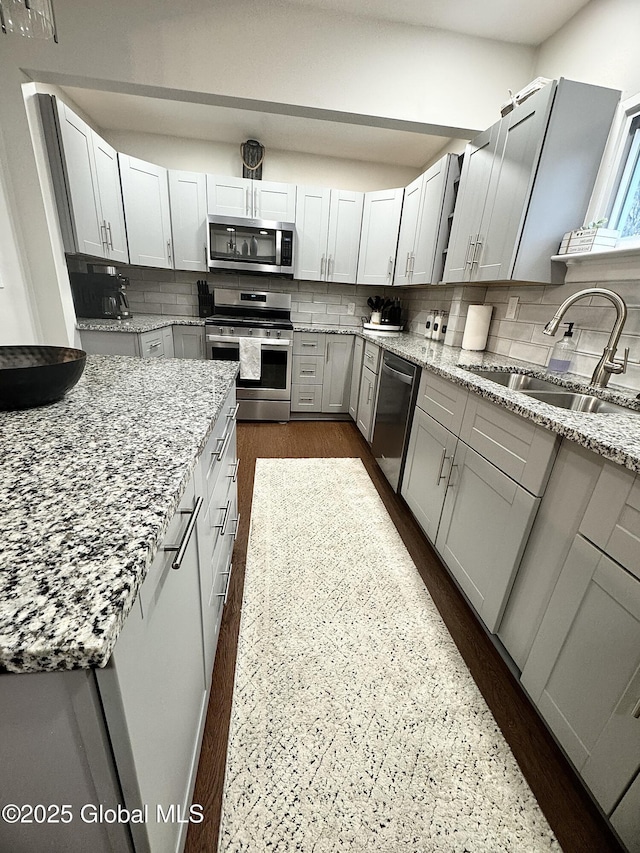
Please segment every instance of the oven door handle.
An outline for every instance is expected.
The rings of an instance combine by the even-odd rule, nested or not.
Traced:
[[[247,336],[240,336],[242,337],[232,336],[205,335],[208,343],[218,343],[239,344],[240,339],[249,340],[255,340],[260,342],[263,347],[279,346],[280,347],[290,347],[293,343],[291,340],[267,338]]]

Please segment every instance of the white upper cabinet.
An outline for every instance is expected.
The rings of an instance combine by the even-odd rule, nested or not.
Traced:
[[[364,197],[364,193],[342,190],[298,186],[295,219],[296,224],[297,246],[296,279],[352,283],[356,281],[358,254]]]
[[[458,174],[458,155],[448,154],[415,180],[405,189],[400,226],[394,284],[402,285],[436,283],[441,280],[444,262],[444,253],[448,236],[448,217],[453,211],[454,195],[453,186]]]
[[[119,155],[123,194],[131,263],[150,267],[173,268],[173,259],[167,169],[123,154]]]
[[[168,172],[171,221],[173,240],[173,254],[174,268],[183,270],[207,271],[207,232],[206,179],[205,174],[173,170]]]
[[[207,212],[214,215],[249,218],[285,222],[295,221],[296,199],[296,186],[292,184],[264,181],[258,181],[247,178],[228,177],[208,174],[206,178],[207,190]]]
[[[40,100],[45,136],[50,157],[51,168],[65,250],[70,253],[80,253],[125,263],[129,261],[117,155],[116,151],[60,100],[41,94]]]
[[[468,145],[465,153],[444,278],[445,282],[521,281],[552,282],[551,256],[555,254],[564,233],[582,224],[620,94],[619,91],[561,79],[549,84],[518,106]]]
[[[365,194],[356,283],[382,286],[392,284],[396,254],[404,188],[366,192]]]

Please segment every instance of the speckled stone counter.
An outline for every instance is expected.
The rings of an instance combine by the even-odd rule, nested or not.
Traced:
[[[561,379],[550,377],[541,367],[523,361],[485,352],[475,353],[429,341],[420,336],[408,333],[371,332],[358,328],[294,324],[294,331],[330,334],[355,334],[405,358],[412,362],[435,372],[503,406],[632,470],[640,472],[640,414],[586,413],[568,411],[529,397],[520,392],[511,390],[469,372],[465,368],[481,368],[525,373],[551,380],[568,389],[591,393],[640,411],[640,403],[632,393],[616,389],[612,383],[608,389],[594,389],[588,386],[584,377],[567,375]],[[124,321],[78,320],[79,329],[127,331],[146,331],[174,324],[199,325],[204,324],[204,319],[153,315],[141,315],[126,323],[141,323],[141,328],[124,328]],[[86,323],[106,325],[87,326]]]
[[[506,408],[588,448],[632,470],[640,472],[640,401],[627,392],[613,388],[595,389],[587,386],[584,377],[568,374],[560,378],[548,374],[539,366],[491,353],[466,351],[430,341],[415,335],[404,333],[372,333],[359,331],[359,335],[416,364],[432,371],[502,405]],[[565,388],[594,394],[608,400],[633,408],[635,412],[597,414],[574,412],[551,405],[471,373],[474,368],[525,373],[552,381]]]
[[[177,315],[136,314],[129,320],[78,318],[75,326],[81,331],[114,331],[121,332],[142,333],[168,327],[173,325],[204,326],[204,319],[197,317],[188,317]]]
[[[28,410],[0,413],[0,439],[3,451],[0,503],[3,513],[0,559],[0,671],[33,672],[105,665],[108,660],[121,627],[180,500],[196,462],[237,373],[237,363],[166,359],[141,359],[118,356],[89,356],[84,374],[77,385],[58,403]]]

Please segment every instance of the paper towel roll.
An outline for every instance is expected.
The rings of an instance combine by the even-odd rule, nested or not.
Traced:
[[[462,349],[475,351],[484,350],[486,346],[493,306],[489,305],[469,305],[462,341]]]

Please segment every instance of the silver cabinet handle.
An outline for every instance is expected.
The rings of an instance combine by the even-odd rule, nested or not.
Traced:
[[[254,186],[253,191],[253,211],[252,216],[257,217],[258,216],[259,204],[259,192],[258,188]]]
[[[411,256],[410,272],[412,276],[413,275],[415,267],[415,255],[412,251]]]
[[[226,528],[229,520],[229,516],[231,507],[231,500],[228,500],[225,507],[219,507],[220,510],[223,511],[223,515],[221,523],[213,525],[214,529],[219,529],[222,536],[226,535]]]
[[[191,515],[181,541],[178,546],[164,546],[163,549],[166,552],[176,551],[177,553],[172,565],[172,569],[179,570],[181,566],[187,548],[196,523],[197,518],[203,502],[203,499],[200,495],[196,500],[193,510],[179,510],[180,514],[189,514]]]
[[[317,342],[308,342],[302,341],[301,344],[304,347],[310,347],[317,348]]]
[[[458,465],[452,463],[451,468],[449,473],[449,477],[446,488],[449,489],[449,488],[454,486],[456,484],[453,482],[452,475],[453,471],[458,469]]]
[[[221,461],[225,454],[232,436],[233,434],[233,429],[228,429],[224,436],[218,439],[219,446],[216,450],[212,452],[212,456],[216,456],[218,461]]]
[[[481,250],[484,242],[480,239],[480,235],[477,235],[472,259],[471,263],[471,267],[479,264]]]
[[[409,274],[410,260],[410,252],[407,252],[406,262],[405,267],[405,276],[407,276],[407,278]]]
[[[326,257],[324,253],[321,258],[320,269],[320,277],[321,279],[325,272],[326,261]]]
[[[639,698],[634,707],[632,711],[632,716],[637,719],[640,719],[640,698]]]
[[[300,397],[299,400],[300,403],[312,403],[314,402],[314,398],[312,397]]]
[[[442,454],[438,473],[436,481],[436,486],[439,486],[441,480],[445,478],[445,477],[442,473],[445,461],[447,459],[446,452],[446,447],[443,447]]]
[[[250,190],[248,186],[246,187],[245,196],[245,211],[248,217],[251,215],[250,204]]]
[[[388,265],[387,278],[391,278],[392,277],[393,269],[393,257],[389,257]]]
[[[239,410],[239,403],[236,403],[229,411],[227,415],[227,420],[231,421],[235,421]]]
[[[231,466],[232,470],[233,471],[226,476],[232,480],[232,482],[236,482],[238,474],[239,465],[240,463],[240,459],[237,459]]]
[[[113,249],[114,248],[113,243],[111,225],[111,223],[107,221],[106,225],[108,237],[108,240],[109,248]]]
[[[160,341],[150,342],[149,347],[151,349],[156,348],[162,345],[162,341]]]
[[[107,235],[106,220],[103,220],[103,222],[100,226],[101,238],[101,242],[106,251],[109,247],[108,239]]]
[[[369,385],[368,391],[367,404],[369,404],[371,400],[372,389],[372,385]]]
[[[466,271],[467,266],[471,266],[472,261],[471,261],[470,257],[472,253],[472,247],[475,251],[475,247],[476,243],[473,240],[473,235],[469,235],[467,250],[465,259],[464,268]]]
[[[335,263],[332,255],[329,255],[327,266],[327,276],[331,281],[332,279]]]
[[[168,259],[169,263],[172,263],[171,242],[169,239],[167,242],[167,249]]]
[[[205,243],[204,245],[204,249],[205,265],[205,267],[208,263],[209,258],[208,257],[207,245]]]
[[[316,372],[315,370],[311,369],[302,369],[298,372],[302,375],[314,376]]]

